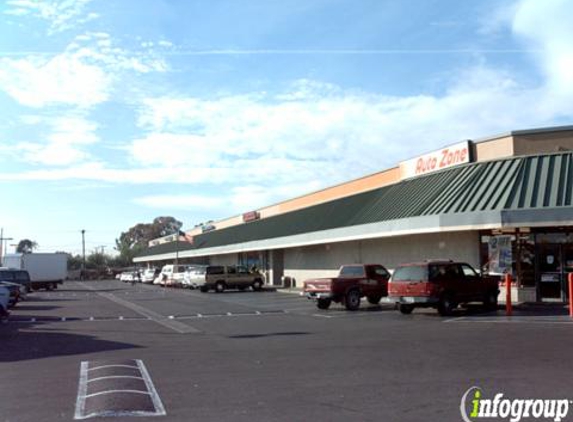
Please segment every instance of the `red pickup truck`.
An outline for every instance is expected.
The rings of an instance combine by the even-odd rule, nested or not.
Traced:
[[[341,303],[349,310],[355,310],[359,308],[362,297],[366,297],[370,304],[378,304],[382,298],[388,295],[388,281],[390,277],[390,273],[381,264],[354,264],[352,265],[345,265],[340,268],[338,277],[332,278],[326,278],[312,279],[304,281],[303,293],[307,298],[316,301],[318,309],[328,309],[332,302]]]

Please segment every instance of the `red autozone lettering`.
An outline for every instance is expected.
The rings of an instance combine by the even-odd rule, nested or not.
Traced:
[[[441,151],[441,158],[439,168],[443,168],[462,163],[466,162],[468,154],[468,149],[464,148],[456,150],[451,150],[447,148]]]
[[[436,157],[429,157],[425,158],[419,158],[416,165],[416,174],[422,174],[436,169],[437,164],[437,160],[438,161]]]
[[[400,173],[402,179],[416,176],[423,175],[472,161],[471,158],[471,145],[470,141],[466,141],[451,145],[400,163]]]

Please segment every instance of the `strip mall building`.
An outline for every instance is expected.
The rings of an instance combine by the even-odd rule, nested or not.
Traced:
[[[215,265],[255,265],[264,271],[268,284],[279,285],[289,276],[299,287],[305,278],[335,275],[340,265],[350,263],[381,263],[390,269],[401,263],[433,258],[461,260],[494,273],[511,272],[516,280],[513,295],[518,301],[560,301],[566,299],[566,274],[573,269],[573,126],[513,132],[481,140],[461,142],[401,163],[396,167],[355,180],[200,227],[186,233],[191,243],[165,238],[150,242],[150,247],[133,260],[137,263],[157,266],[166,263],[207,263]]]

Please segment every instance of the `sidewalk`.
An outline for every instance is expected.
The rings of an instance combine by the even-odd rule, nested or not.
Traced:
[[[278,287],[277,286],[276,291],[282,293],[299,295],[303,292],[302,288],[295,288],[297,287],[291,288],[286,288]]]
[[[516,315],[543,316],[569,316],[569,303],[530,302],[523,302],[521,303],[513,304],[513,314]],[[501,311],[505,312],[505,303],[500,304]]]

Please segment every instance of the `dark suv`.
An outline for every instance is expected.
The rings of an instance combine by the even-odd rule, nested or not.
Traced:
[[[487,309],[497,309],[498,287],[499,277],[486,276],[478,274],[469,264],[451,261],[428,260],[423,262],[399,265],[395,270],[389,284],[389,298],[397,303],[402,314],[410,314],[417,307],[436,307],[440,315],[450,315],[459,304],[471,302],[482,302]]]
[[[28,271],[24,270],[2,267],[4,268],[0,268],[0,281],[4,281],[8,282],[15,283],[25,286],[27,292],[30,293],[32,289],[31,288],[31,282],[30,277]]]

